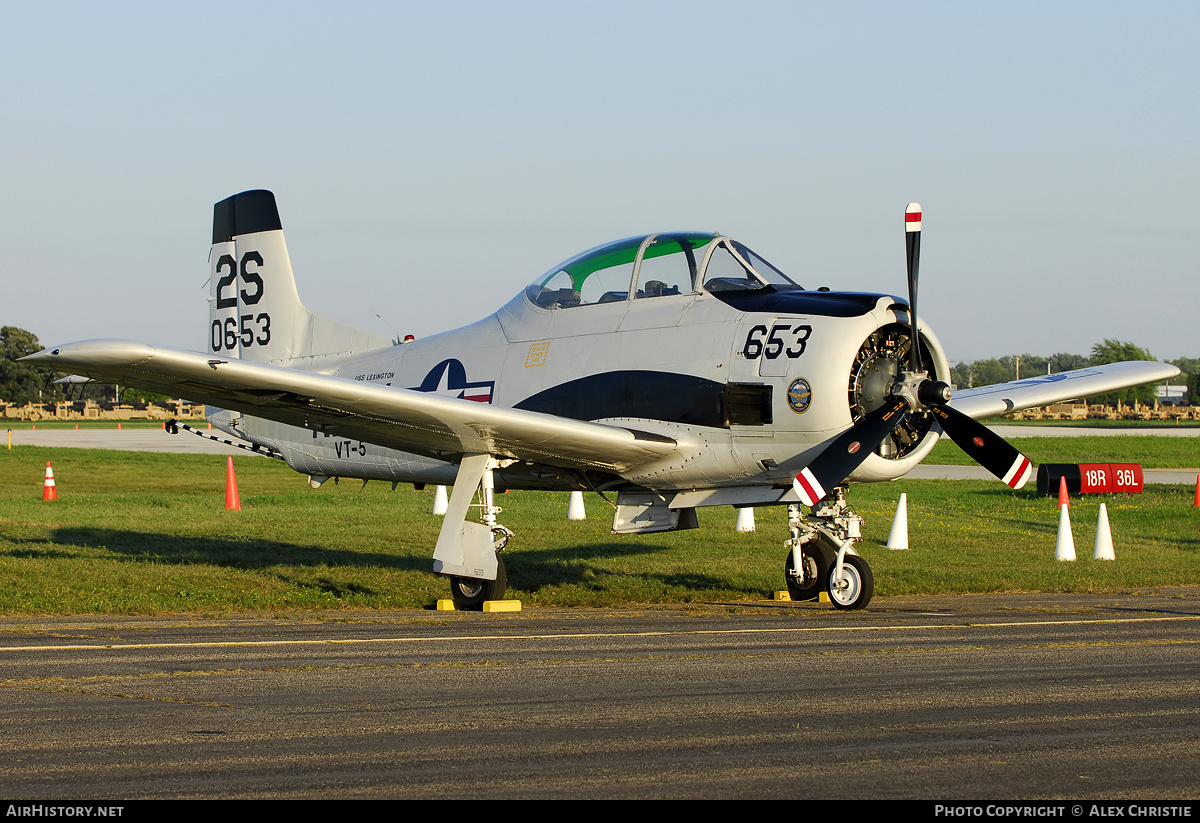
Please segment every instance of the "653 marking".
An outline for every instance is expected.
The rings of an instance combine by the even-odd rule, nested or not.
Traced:
[[[791,359],[799,358],[805,351],[806,343],[812,332],[812,327],[806,324],[794,326],[787,324],[774,324],[769,331],[766,325],[755,325],[748,333],[742,351],[743,356],[750,361],[761,356],[772,361],[784,354]],[[790,332],[791,340],[784,338]]]

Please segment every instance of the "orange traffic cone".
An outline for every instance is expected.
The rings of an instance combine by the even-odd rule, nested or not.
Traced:
[[[122,425],[119,421],[118,423],[117,430],[122,430]]]
[[[1200,508],[1200,475],[1198,475],[1197,479],[1195,495],[1194,506]]]
[[[47,461],[44,483],[43,498],[44,501],[52,501],[57,500],[57,492],[53,472],[50,461]]]
[[[79,430],[79,426],[77,422],[74,427],[77,432]]]
[[[225,506],[226,510],[241,511],[240,501],[233,464],[232,456],[228,456],[227,466],[226,495]]]
[[[1069,507],[1069,496],[1067,490],[1065,477],[1060,477],[1059,497],[1058,504],[1060,508],[1065,507]]]

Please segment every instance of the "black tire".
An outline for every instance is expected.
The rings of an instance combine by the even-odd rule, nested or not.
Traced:
[[[502,557],[497,556],[497,576],[494,581],[474,578],[450,576],[451,595],[457,610],[481,610],[485,601],[503,599],[507,586],[505,565]]]
[[[791,599],[800,602],[818,599],[820,592],[826,590],[828,581],[829,571],[836,559],[836,553],[827,544],[825,535],[818,535],[817,539],[809,542],[802,547],[802,562],[810,565],[809,571],[811,576],[815,570],[815,579],[806,585],[801,586],[793,575],[792,551],[788,552],[785,561],[785,579]]]
[[[843,565],[843,578],[847,585],[843,587],[838,585],[831,572],[828,581],[828,590],[831,601],[836,609],[849,610],[863,609],[868,605],[873,596],[874,589],[873,574],[867,562],[859,556],[846,554]]]

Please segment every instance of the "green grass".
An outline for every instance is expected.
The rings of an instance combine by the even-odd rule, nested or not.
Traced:
[[[80,430],[116,430],[119,423],[123,429],[161,429],[165,420],[118,420],[114,419],[90,420],[69,419],[65,420],[50,419],[37,421],[0,419],[0,432],[7,429],[15,431],[29,431],[35,427],[39,430],[74,430],[77,425]],[[184,419],[181,421],[200,428],[204,428],[208,425],[206,420]]]
[[[1097,419],[1069,420],[1034,419],[1018,420],[1000,416],[980,420],[986,426],[1062,427],[1147,430],[1169,428],[1193,428],[1200,427],[1200,420],[1189,420],[1177,418],[1173,420],[1119,420]]]
[[[429,570],[441,519],[430,514],[433,491],[349,481],[312,491],[304,478],[277,461],[235,457],[243,511],[224,511],[224,457],[20,447],[0,453],[0,613],[12,615],[69,614],[268,613],[356,608],[427,608],[448,592],[445,580]],[[1012,590],[1097,591],[1200,582],[1200,518],[1190,487],[1152,487],[1143,495],[1085,498],[1072,504],[1079,563],[1064,564],[1053,561],[1058,516],[1055,501],[987,482],[905,481],[853,487],[850,500],[867,520],[860,552],[873,564],[878,594],[1008,591]],[[532,606],[622,607],[627,605],[762,600],[781,587],[787,514],[782,506],[757,510],[758,532],[738,535],[732,508],[701,509],[701,530],[642,536],[611,536],[611,509],[595,495],[586,495],[589,518],[582,522],[566,521],[567,493],[514,492],[500,497],[503,522],[517,534],[506,556],[511,595]],[[1118,559],[1114,564],[1089,560],[1100,499],[1107,501]],[[911,552],[888,552],[884,547],[897,498],[908,492]],[[40,500],[46,460],[53,460],[60,498],[56,503]]]
[[[1200,437],[1134,436],[1026,437],[1013,437],[1005,439],[1035,463],[1139,463],[1145,468],[1200,468]],[[924,463],[947,465],[974,465],[974,461],[949,439],[942,437]]]

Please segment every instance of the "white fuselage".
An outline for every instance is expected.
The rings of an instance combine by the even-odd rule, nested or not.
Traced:
[[[786,304],[763,311],[732,304],[706,292],[551,309],[540,308],[522,293],[489,318],[457,330],[356,356],[328,371],[338,377],[618,425],[671,438],[681,444],[677,453],[625,475],[590,478],[592,487],[636,486],[675,491],[744,486],[784,486],[830,439],[851,425],[856,358],[868,337],[881,328],[907,324],[906,306],[889,295],[853,295],[867,309],[852,317],[821,314],[825,303],[845,302],[838,293],[800,292],[804,311],[788,313]],[[433,484],[452,484],[458,467],[454,463],[251,417],[232,415],[233,432],[279,450],[292,468],[315,477],[350,477]],[[577,472],[525,463],[498,472],[497,484],[513,488],[579,488]],[[927,434],[902,457],[870,456],[850,479],[859,481],[894,479],[913,468],[932,448],[937,435]],[[921,329],[937,375],[948,375],[948,364],[934,336]]]

